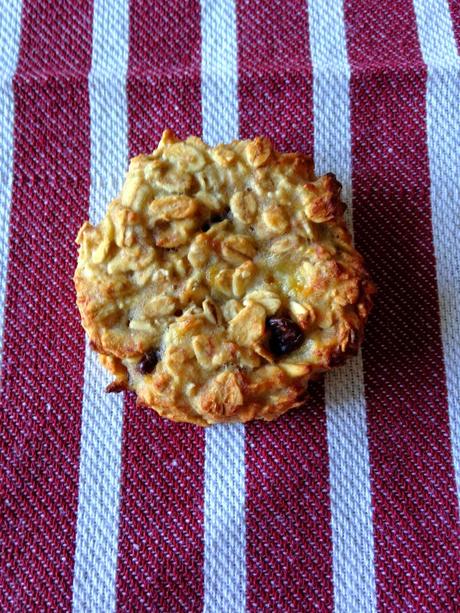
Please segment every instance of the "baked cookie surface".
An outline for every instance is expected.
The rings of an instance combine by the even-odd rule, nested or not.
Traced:
[[[357,352],[375,291],[343,220],[344,205],[340,200],[340,185],[332,174],[315,178],[311,158],[298,153],[277,153],[265,137],[210,147],[194,136],[181,142],[167,129],[154,153],[132,158],[121,195],[110,203],[105,218],[95,227],[85,221],[78,234],[79,258],[74,277],[82,323],[103,364],[116,376],[108,391],[135,390],[140,404],[148,405],[169,419],[200,424],[274,418],[302,403],[309,378],[341,362],[347,354]]]

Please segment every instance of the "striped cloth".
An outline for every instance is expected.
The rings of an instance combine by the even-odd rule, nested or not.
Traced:
[[[87,0],[2,0],[0,20],[0,265],[1,393],[0,610],[7,612],[73,610],[77,612],[139,611],[230,613],[273,611],[399,612],[460,611],[459,477],[460,473],[460,3],[456,0]],[[210,143],[265,134],[282,150],[299,149],[313,154],[317,172],[334,171],[342,183],[357,247],[363,252],[380,291],[361,354],[313,386],[309,405],[274,422],[203,429],[161,421],[153,412],[136,409],[133,398],[103,394],[107,379],[87,346],[76,309],[72,277],[76,261],[75,233],[85,218],[97,221],[119,188],[129,156],[152,149],[166,126],[181,135],[200,134]]]

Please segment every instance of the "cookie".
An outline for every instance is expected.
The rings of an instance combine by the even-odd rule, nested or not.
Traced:
[[[166,129],[155,152],[133,158],[120,195],[110,203],[106,216],[96,227],[85,221],[78,234],[79,257],[74,279],[82,323],[103,364],[116,378],[107,391],[134,390],[139,404],[150,406],[165,418],[202,425],[258,419],[270,420],[303,403],[308,380],[342,362],[346,355],[358,351],[375,289],[344,224],[340,185],[332,174],[315,177],[311,158],[299,153],[277,153],[266,138],[238,141],[210,148],[195,136],[182,142]]]

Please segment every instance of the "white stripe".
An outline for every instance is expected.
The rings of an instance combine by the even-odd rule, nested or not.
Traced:
[[[230,424],[210,427],[206,429],[205,471],[205,497],[204,520],[205,537],[204,566],[204,612],[209,613],[243,613],[245,609],[246,593],[245,479],[245,433],[243,424]]]
[[[104,393],[104,389],[110,378],[102,369],[95,353],[86,346],[83,396],[77,531],[73,591],[73,610],[77,612],[99,612],[108,613],[116,609],[116,574],[117,564],[123,399],[120,395]],[[89,81],[91,124],[91,180],[89,218],[92,223],[100,221],[109,202],[119,191],[128,161],[127,126],[126,76],[128,56],[129,2],[125,0],[113,4],[108,0],[95,0],[93,12],[93,38],[92,65]]]
[[[423,57],[428,69],[426,100],[427,138],[430,172],[433,237],[436,260],[438,291],[440,307],[442,339],[443,343],[453,461],[457,486],[457,493],[460,505],[460,306],[459,302],[460,288],[460,234],[459,230],[460,190],[460,59],[456,46],[448,4],[446,0],[438,0],[429,3],[421,0],[414,0],[419,39]]]
[[[206,429],[205,468],[204,539],[205,543],[204,558],[204,612],[209,613],[241,613],[245,611],[246,603],[245,462],[244,454],[245,442],[244,426],[240,424],[214,426]],[[209,143],[228,142],[238,137],[237,62],[236,16],[234,2],[226,0],[201,0],[202,61],[202,99],[203,139]]]
[[[455,69],[459,67],[459,62],[448,3],[447,0],[413,0],[417,24],[419,41],[424,61],[429,68],[438,67],[451,67]]]
[[[203,138],[210,144],[217,144],[221,142],[229,142],[234,139],[238,138],[237,53],[236,17],[234,0],[201,0],[202,65],[202,106]]]
[[[346,366],[327,374],[325,381],[328,447],[329,454],[333,555],[334,610],[339,613],[376,611],[376,597],[369,455],[368,446],[362,358],[361,354],[347,362]],[[350,71],[347,56],[343,7],[341,2],[332,3],[327,0],[308,0],[311,55],[313,66],[314,138],[315,169],[318,174],[334,171],[343,185],[343,198],[349,204],[347,224],[352,229],[351,204],[351,143],[349,89]]]
[[[14,146],[13,142],[14,124],[14,101],[12,81],[16,68],[19,50],[21,22],[21,0],[13,0],[3,4],[1,8],[2,16],[0,31],[0,151],[0,273],[0,360],[1,362],[4,321],[4,316],[9,248],[9,229],[12,191],[13,175],[13,158]]]

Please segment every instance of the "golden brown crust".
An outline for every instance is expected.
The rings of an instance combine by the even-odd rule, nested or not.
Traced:
[[[277,153],[265,137],[210,148],[195,136],[181,142],[167,130],[155,152],[132,159],[121,194],[109,206],[107,214],[97,227],[85,222],[78,233],[79,259],[74,278],[82,323],[103,364],[116,378],[107,391],[135,390],[139,404],[151,407],[168,419],[204,425],[229,421],[270,420],[301,403],[309,379],[337,364],[359,348],[375,291],[343,220],[345,206],[340,200],[340,185],[332,174],[315,178],[311,159],[299,153]]]

